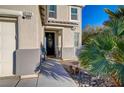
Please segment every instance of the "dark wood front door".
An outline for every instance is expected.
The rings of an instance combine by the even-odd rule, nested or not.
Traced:
[[[46,32],[45,34],[46,38],[46,47],[47,55],[50,56],[54,56],[55,54],[55,34],[51,32],[50,34],[50,32]]]

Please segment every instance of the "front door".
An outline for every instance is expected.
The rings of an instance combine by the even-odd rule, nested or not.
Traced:
[[[46,47],[47,55],[50,56],[54,56],[55,54],[55,34],[51,32],[47,32],[45,33],[46,39]]]
[[[16,33],[15,29],[16,31],[15,26],[15,22],[6,22],[0,21],[0,77],[3,76],[9,76],[13,75],[13,54],[16,48],[15,31]]]

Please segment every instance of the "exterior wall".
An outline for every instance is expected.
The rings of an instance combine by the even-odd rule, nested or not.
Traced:
[[[68,21],[69,19],[69,7],[65,5],[58,5],[57,8],[57,19],[54,20],[63,21]]]
[[[78,29],[80,28],[76,28],[74,31],[69,28],[64,28],[63,31],[63,49],[62,56],[63,54],[63,59],[68,60],[68,59],[71,60],[77,60],[77,49],[81,47],[81,33],[82,35],[81,30]],[[79,46],[77,47],[74,46],[74,33],[77,32],[78,32],[80,37],[79,38]]]
[[[47,18],[47,12],[45,16],[46,20],[53,20],[65,22],[73,22],[79,24],[75,26],[74,24],[66,26],[68,25],[64,24],[66,25],[48,25],[50,26],[46,25],[42,26],[41,19],[41,15],[39,11],[39,6],[33,5],[0,5],[0,9],[4,9],[20,11],[25,12],[32,12],[33,14],[31,18],[32,19],[23,19],[22,16],[18,16],[18,25],[17,29],[18,35],[18,39],[17,41],[18,47],[15,54],[14,59],[13,65],[14,67],[14,73],[18,75],[29,74],[34,73],[34,71],[36,68],[36,67],[40,61],[40,44],[43,43],[44,43],[44,32],[48,30],[44,30],[47,29],[48,29],[51,31],[55,31],[56,33],[56,39],[58,39],[56,44],[57,44],[56,48],[56,52],[57,56],[59,54],[58,51],[62,51],[61,54],[62,54],[61,56],[63,60],[69,59],[70,60],[77,60],[76,53],[76,52],[78,48],[74,46],[74,32],[78,32],[80,33],[79,44],[79,48],[81,44],[81,7],[77,6],[73,6],[78,8],[78,19],[79,20],[75,21],[70,20],[70,7],[72,6],[64,5],[58,5],[57,8],[57,19],[51,19]],[[72,30],[72,27],[76,28]],[[8,17],[12,17],[10,16],[8,15]],[[46,12],[48,11],[46,10],[45,10]],[[58,22],[57,24],[59,24]]]
[[[75,58],[74,45],[74,31],[71,30],[71,28],[64,28],[63,31],[63,44],[62,53],[62,57],[64,60],[69,59],[75,59],[74,56]]]
[[[49,18],[47,14],[47,18],[50,20],[51,19],[51,20],[62,21],[72,21],[70,17],[71,17],[71,7],[76,7],[78,10],[78,20],[74,22],[80,23],[78,22],[81,22],[80,18],[81,20],[81,7],[79,6],[63,5],[57,5],[57,18],[55,19],[51,18],[53,19]],[[48,10],[48,5],[47,8]],[[46,12],[48,13],[48,11]]]
[[[18,35],[18,39],[17,41],[18,47],[15,54],[17,54],[14,56],[14,60],[13,64],[14,66],[13,71],[14,69],[13,73],[18,75],[22,75],[31,74],[35,72],[33,71],[37,68],[36,67],[40,61],[40,45],[43,39],[42,35],[43,31],[43,29],[40,16],[39,7],[40,6],[32,5],[0,5],[0,9],[17,10],[15,11],[30,12],[34,14],[32,15],[31,19],[23,19],[22,16],[18,16],[18,24],[17,22],[18,26],[17,29]],[[8,15],[6,15],[9,17],[12,17]]]
[[[39,61],[40,57],[40,50],[38,49],[20,49],[16,51],[16,56],[17,62],[16,63],[16,67],[15,71],[14,71],[16,75],[26,75],[29,74],[27,75],[34,74],[35,74],[35,69],[36,71],[38,64],[39,66],[40,60]]]
[[[81,16],[81,12],[82,8],[79,6],[75,6],[61,5],[57,5],[57,17],[56,19],[52,18],[49,18],[48,15],[48,9],[46,8],[47,13],[46,11],[47,16],[46,14],[45,18],[46,16],[46,22],[50,20],[65,22],[71,22],[79,24],[75,26],[76,25],[69,25],[67,26],[66,24],[64,25],[59,24],[59,23],[55,25],[54,23],[54,25],[50,23],[45,25],[44,27],[47,27],[49,25],[52,29],[52,27],[55,28],[61,27],[62,35],[61,33],[62,39],[62,45],[60,45],[60,43],[57,45],[60,46],[62,46],[62,59],[65,60],[77,60],[77,53],[76,53],[78,48],[80,48],[81,44],[81,36],[82,32],[81,27],[81,20],[82,22]],[[75,21],[71,20],[71,7],[76,7],[78,11],[78,20]],[[79,46],[77,47],[74,46],[74,32],[79,32]],[[74,27],[74,29],[71,28]],[[46,7],[48,7],[47,5]]]
[[[22,19],[21,15],[19,18],[18,16],[18,36],[19,34],[18,39],[18,43],[19,49],[31,49],[40,48],[39,42],[40,42],[42,37],[41,36],[42,29],[41,25],[42,26],[40,17],[39,10],[38,6],[34,5],[0,5],[0,9],[5,9],[14,10],[26,12],[31,12],[33,13],[33,17],[32,15],[31,19],[27,20],[28,19]]]

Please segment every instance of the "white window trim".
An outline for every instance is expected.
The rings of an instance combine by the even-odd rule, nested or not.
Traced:
[[[56,18],[53,18],[49,17],[49,4],[47,7],[47,13],[48,19],[53,20],[57,19],[57,4],[56,7]],[[51,12],[53,12],[52,10]]]
[[[79,16],[78,18],[79,12],[79,11],[77,7],[73,6],[69,6],[69,20],[73,22],[79,22]],[[71,17],[71,8],[77,8],[77,20],[72,20]]]
[[[78,48],[79,46],[79,45],[80,37],[79,39],[80,35],[79,34],[81,33],[78,32],[74,32],[74,47]],[[75,40],[75,34],[78,34],[79,35],[78,40]],[[78,45],[75,45],[75,42],[78,42]],[[76,39],[77,39],[77,38],[76,37]]]

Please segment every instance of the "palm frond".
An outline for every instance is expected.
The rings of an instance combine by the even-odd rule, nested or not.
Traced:
[[[117,79],[121,84],[122,86],[124,83],[124,65],[123,65],[119,63],[117,64],[118,63],[114,64],[113,65],[113,71],[115,71],[115,74],[113,75],[115,75]]]
[[[115,14],[117,13],[115,13],[109,9],[105,8],[104,11],[108,14],[110,19],[115,19],[119,17]]]
[[[119,36],[124,35],[124,17],[119,18],[121,19],[115,19],[107,21],[104,22],[104,25],[110,28],[111,31],[112,29],[113,34],[117,36]]]

